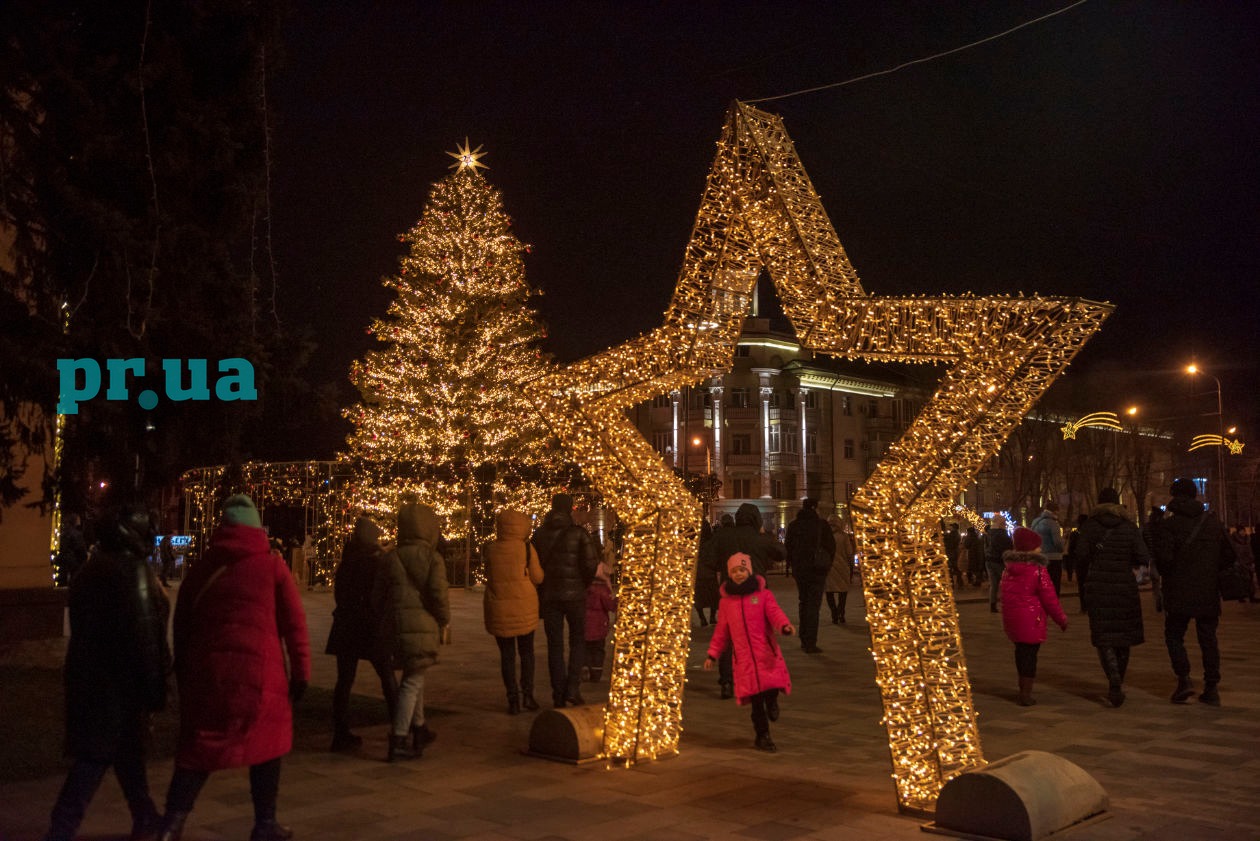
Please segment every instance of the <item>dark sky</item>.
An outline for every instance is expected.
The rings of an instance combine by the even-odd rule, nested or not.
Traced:
[[[396,268],[401,234],[420,217],[430,184],[445,176],[456,143],[485,144],[490,181],[501,190],[519,236],[534,247],[525,267],[551,334],[549,350],[565,361],[596,352],[656,326],[669,299],[730,100],[756,99],[856,77],[957,47],[1070,5],[1062,2],[980,3],[442,3],[400,2],[301,3],[288,29],[286,66],[274,85],[277,247],[287,320],[314,325],[320,338],[319,371],[343,381],[348,364],[369,345],[363,329],[390,301],[378,278]],[[759,105],[780,114],[868,293],[1035,293],[1111,300],[1118,311],[1072,367],[1145,372],[1153,391],[1187,378],[1177,368],[1192,356],[1222,376],[1226,416],[1257,418],[1260,239],[1260,8],[1247,2],[1091,2],[967,51],[856,84]]]

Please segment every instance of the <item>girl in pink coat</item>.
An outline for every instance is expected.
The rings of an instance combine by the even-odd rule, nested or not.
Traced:
[[[1000,584],[1002,622],[1007,636],[1015,645],[1015,657],[1019,682],[1019,704],[1025,706],[1036,704],[1031,694],[1035,679],[1039,645],[1047,639],[1047,614],[1065,631],[1068,623],[1046,568],[1046,558],[1040,553],[1041,539],[1037,533],[1021,526],[1013,534],[1014,548],[1003,553],[1004,569]]]
[[[762,577],[753,574],[751,557],[744,553],[734,553],[727,561],[729,581],[722,586],[717,622],[704,665],[710,671],[729,643],[732,648],[736,700],[738,704],[751,703],[756,748],[773,753],[777,748],[769,733],[769,722],[779,718],[778,692],[791,693],[790,675],[775,636],[777,632],[790,636],[796,632]]]

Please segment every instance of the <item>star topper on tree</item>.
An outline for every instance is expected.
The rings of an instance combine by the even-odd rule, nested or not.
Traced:
[[[488,165],[480,162],[480,158],[488,154],[483,151],[483,144],[479,144],[475,150],[471,149],[467,136],[462,147],[457,146],[457,152],[447,152],[446,154],[456,159],[456,163],[452,164],[447,168],[459,171],[469,169],[475,172],[479,169],[488,169]]]

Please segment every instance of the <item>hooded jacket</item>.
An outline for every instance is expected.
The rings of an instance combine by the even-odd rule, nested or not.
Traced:
[[[1134,568],[1151,563],[1151,558],[1140,532],[1123,506],[1115,503],[1104,503],[1097,506],[1079,532],[1075,547],[1075,556],[1084,596],[1083,603],[1089,617],[1092,644],[1097,647],[1123,647],[1144,643],[1141,603]]]
[[[484,548],[487,579],[484,601],[484,620],[487,631],[496,637],[509,638],[525,635],[536,630],[539,619],[539,601],[537,588],[545,579],[538,554],[529,541],[529,517],[520,511],[504,510],[496,516],[496,539]]]
[[[290,572],[278,553],[271,552],[265,530],[250,525],[223,525],[214,532],[205,555],[192,566],[178,593],[174,622],[175,664],[180,700],[180,733],[176,766],[207,772],[262,763],[288,753],[292,744],[292,716],[284,658],[287,649],[293,679],[308,682],[310,678],[309,638],[302,605]]]
[[[1153,535],[1154,558],[1161,580],[1165,611],[1170,614],[1195,617],[1213,617],[1221,614],[1220,598],[1217,580],[1219,571],[1234,563],[1234,553],[1224,528],[1214,514],[1206,513],[1202,502],[1194,498],[1174,497],[1167,505],[1168,515],[1160,522]],[[1192,542],[1188,542],[1201,515],[1203,522]]]
[[[569,511],[552,509],[545,517],[543,523],[533,534],[531,541],[540,556],[544,577],[539,593],[540,601],[566,602],[584,601],[587,587],[594,577],[600,558],[600,552],[595,540],[584,528],[575,524]]]
[[[729,581],[722,585],[722,598],[719,606],[717,623],[708,650],[708,656],[717,660],[729,644],[732,650],[732,664],[737,704],[744,704],[754,695],[773,689],[779,689],[790,695],[791,689],[790,675],[775,635],[790,621],[767,586],[763,577],[758,575],[748,581],[756,581],[756,590],[744,593],[735,593],[733,583]]]
[[[436,549],[440,533],[438,517],[431,507],[413,503],[402,505],[398,515],[398,545],[387,557],[390,569],[386,607],[379,613],[386,622],[392,621],[392,640],[388,639],[390,628],[385,626],[383,635],[392,643],[395,658],[405,672],[420,671],[437,662],[440,628],[450,623],[450,614],[444,558]]]
[[[1046,559],[1038,552],[1023,552],[1008,550],[1003,557],[1005,567],[1000,581],[1001,611],[1004,630],[1011,641],[1017,643],[1043,643],[1047,637],[1047,613],[1062,628],[1066,629],[1067,619],[1056,594],[1046,568]]]
[[[1040,515],[1028,526],[1042,538],[1042,554],[1049,560],[1060,560],[1063,556],[1064,548],[1063,532],[1061,524],[1056,514],[1047,509],[1041,511]]]
[[[334,576],[334,594],[335,606],[332,625],[325,650],[325,654],[350,656],[371,661],[387,660],[390,652],[388,647],[382,645],[376,633],[377,620],[372,608],[372,593],[389,577],[389,566],[380,541],[383,533],[379,526],[367,517],[361,517],[356,522],[352,536],[347,542]]]
[[[783,560],[786,556],[785,547],[773,537],[761,532],[762,522],[760,511],[753,503],[744,503],[737,509],[734,527],[724,526],[715,530],[713,538],[701,547],[701,563],[714,575],[726,581],[726,563],[730,556],[741,551],[751,557],[754,575],[764,576],[767,572],[771,561]]]
[[[785,538],[785,548],[793,573],[798,579],[812,579],[821,582],[831,568],[836,549],[836,542],[830,527],[818,514],[815,509],[803,507],[789,526]]]

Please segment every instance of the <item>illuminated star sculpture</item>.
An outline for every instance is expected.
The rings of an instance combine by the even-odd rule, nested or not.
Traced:
[[[469,169],[475,172],[480,168],[489,169],[488,165],[480,162],[480,158],[486,155],[482,150],[484,144],[480,144],[475,150],[471,150],[467,136],[462,147],[457,147],[457,152],[447,152],[448,155],[456,159],[456,162],[447,168],[460,170]]]
[[[1088,427],[1101,428],[1119,431],[1123,429],[1115,412],[1095,412],[1068,423],[1061,427],[1064,440],[1074,440],[1079,429]]]
[[[778,117],[736,101],[730,109],[673,297],[660,326],[622,345],[543,375],[526,389],[559,438],[626,525],[612,677],[604,718],[603,749],[610,762],[625,763],[678,752],[700,506],[629,420],[624,410],[648,398],[703,381],[730,368],[759,272],[766,269],[803,346],[846,358],[951,364],[932,399],[852,501],[877,681],[881,691],[899,805],[904,811],[930,812],[944,781],[984,763],[943,546],[935,537],[941,511],[945,512],[1110,312],[1110,305],[1066,298],[949,296],[882,298],[866,294]]]

